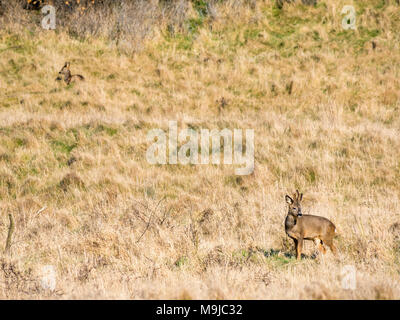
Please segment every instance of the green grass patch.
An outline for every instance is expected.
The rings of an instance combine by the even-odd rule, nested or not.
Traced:
[[[73,149],[77,147],[77,143],[73,142],[74,143],[64,141],[62,140],[52,140],[51,142],[51,146],[54,152],[59,153],[61,153],[70,154]]]

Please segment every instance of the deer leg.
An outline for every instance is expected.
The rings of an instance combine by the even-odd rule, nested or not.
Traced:
[[[294,238],[292,238],[294,242],[295,246],[296,256],[297,256],[298,240]]]
[[[297,242],[296,258],[297,260],[301,260],[301,254],[303,243],[303,239],[301,238],[297,240],[298,244]]]
[[[332,239],[328,239],[330,240],[325,240],[325,242],[327,245],[331,250],[334,255],[336,255],[336,249],[333,243]]]
[[[322,241],[319,245],[319,249],[324,255],[326,252],[326,250],[322,243]]]
[[[318,247],[318,250],[323,254],[327,253],[326,252],[326,250],[324,246],[323,247],[323,243],[322,240],[318,239],[315,239],[314,242]]]
[[[322,253],[325,254],[326,253],[326,249],[322,240],[320,240],[320,242],[319,247]]]

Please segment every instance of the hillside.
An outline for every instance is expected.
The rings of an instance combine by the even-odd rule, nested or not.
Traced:
[[[45,30],[40,27],[41,12],[14,9],[15,21],[3,15],[0,25],[0,245],[5,244],[9,225],[8,214],[14,216],[15,226],[10,253],[0,253],[0,298],[107,299],[400,299],[400,124],[399,111],[400,83],[400,7],[396,1],[369,0],[361,1],[323,0],[312,6],[285,3],[281,9],[272,1],[231,1],[216,2],[213,13],[201,14],[202,6],[189,3],[181,21],[174,25],[165,20],[148,27],[149,15],[131,30],[142,30],[118,41],[111,35],[81,36],[78,26],[75,33],[67,29],[68,21],[60,16],[57,30]],[[152,165],[146,159],[148,130],[159,128],[168,133],[169,121],[177,121],[179,129],[255,129],[255,169],[251,175],[235,175],[236,165]],[[292,194],[297,189],[304,193],[303,213],[326,216],[336,224],[339,235],[335,241],[339,254],[317,255],[313,242],[306,242],[304,259],[296,262],[293,242],[285,235],[284,222],[287,211],[284,194]],[[67,85],[55,79],[66,61],[70,62],[72,74],[83,74],[85,81]],[[341,9],[350,3],[356,10],[356,30],[343,30]],[[45,265],[53,266],[56,273],[56,290],[50,291],[39,284]],[[342,287],[343,268],[347,265],[356,266],[357,289],[349,290]],[[100,24],[105,31],[113,26]]]

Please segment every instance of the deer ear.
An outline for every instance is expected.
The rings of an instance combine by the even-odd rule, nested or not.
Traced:
[[[293,200],[290,196],[286,195],[285,198],[286,202],[289,204],[293,204],[294,201]]]
[[[70,64],[70,62],[66,62],[64,66],[64,67],[69,68]]]

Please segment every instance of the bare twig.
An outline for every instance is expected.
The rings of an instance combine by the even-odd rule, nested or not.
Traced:
[[[155,209],[150,211],[152,212],[151,213],[147,224],[143,232],[136,242],[137,243],[139,243],[141,239],[147,231],[151,223],[151,220],[153,215],[156,211],[159,205],[165,198],[165,196],[162,198],[161,198],[157,204]]]
[[[9,225],[8,234],[6,242],[5,250],[5,254],[8,254],[11,246],[12,236],[12,235],[14,231],[14,222],[13,218],[11,214],[9,214],[9,220],[10,224]]]
[[[162,225],[168,217],[172,209],[173,208],[169,208],[168,211],[164,211],[164,214],[162,220],[161,218],[159,224]]]
[[[7,50],[16,49],[22,48],[22,46],[20,45],[18,46],[13,46],[5,48],[0,50],[0,54]]]
[[[45,206],[43,207],[35,213],[34,219],[36,217],[42,212],[47,209],[47,206]]]

